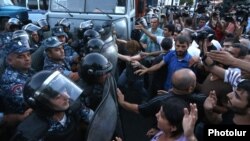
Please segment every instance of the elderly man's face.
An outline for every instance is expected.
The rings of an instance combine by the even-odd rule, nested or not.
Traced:
[[[159,20],[156,18],[152,18],[150,22],[151,26],[152,29],[156,29],[157,28],[159,24]]]

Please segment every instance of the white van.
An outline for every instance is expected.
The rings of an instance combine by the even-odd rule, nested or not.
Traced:
[[[31,22],[35,22],[39,20],[39,19],[46,18],[46,14],[48,9],[49,0],[26,0],[26,1],[25,5],[28,10],[29,8],[28,14],[29,12],[29,19],[33,21]]]
[[[134,27],[135,21],[135,0],[50,0],[47,16],[47,19],[49,23],[52,27],[57,23],[57,21],[63,18],[67,18],[71,23],[71,32],[75,33],[76,34],[80,24],[82,21],[91,20],[93,21],[95,25],[101,25],[104,21],[111,20],[113,21],[118,38],[128,39],[130,36],[131,31]]]

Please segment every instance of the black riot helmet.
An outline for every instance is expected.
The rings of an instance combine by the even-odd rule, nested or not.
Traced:
[[[56,112],[66,111],[78,98],[82,93],[84,91],[80,88],[69,79],[59,72],[60,71],[54,71],[44,70],[39,72],[34,75],[25,83],[23,91],[24,99],[27,104],[36,111],[44,115],[45,116],[51,115]],[[59,98],[67,98],[69,99],[69,103],[62,105],[58,106],[54,100]]]
[[[89,29],[84,32],[83,40],[84,44],[87,44],[90,39],[99,38],[100,38],[100,34],[96,31],[92,29]]]
[[[29,34],[24,30],[17,30],[13,32],[12,36],[12,40],[15,41],[21,41],[26,47],[30,47],[30,41]]]
[[[101,34],[101,38],[104,40],[105,40],[110,36],[111,36],[114,29],[113,30],[114,26],[112,22],[113,21],[105,21],[102,25],[103,31],[103,32],[99,34]]]
[[[85,31],[89,29],[92,29],[94,25],[92,21],[93,20],[87,20],[89,21],[85,21],[81,22],[79,28],[78,33],[78,37],[79,39],[83,39]]]
[[[94,39],[90,39],[87,44],[87,46],[86,46],[84,51],[86,55],[87,54],[92,53],[92,52],[96,52],[100,53],[104,44],[104,43],[101,39],[95,38]]]
[[[89,53],[91,54],[87,54],[82,60],[80,65],[80,69],[79,73],[82,79],[87,82],[90,83],[95,83],[95,82],[98,78],[99,77],[112,71],[113,66],[112,65],[107,59],[107,58],[102,55],[103,54],[97,53]]]

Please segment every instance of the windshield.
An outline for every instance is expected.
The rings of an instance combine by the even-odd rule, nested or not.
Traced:
[[[126,0],[51,0],[51,11],[60,12],[68,12],[73,13],[77,12],[86,13],[97,13],[104,14],[102,13],[115,14],[124,14],[126,11]]]
[[[13,5],[12,1],[10,0],[0,0],[0,6],[2,6]]]

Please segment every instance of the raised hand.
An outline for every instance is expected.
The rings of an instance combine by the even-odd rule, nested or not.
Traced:
[[[190,110],[189,112],[187,108],[184,108],[184,115],[182,123],[183,128],[184,132],[184,134],[187,138],[189,141],[193,141],[197,139],[196,138],[194,134],[194,132],[195,124],[198,118],[198,112],[196,104],[194,104],[190,103]]]

